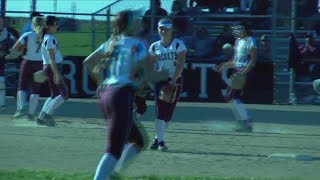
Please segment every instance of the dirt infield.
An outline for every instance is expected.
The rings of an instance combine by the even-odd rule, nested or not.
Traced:
[[[123,173],[128,176],[149,175],[208,176],[237,177],[268,177],[272,178],[295,177],[308,180],[319,179],[320,155],[320,122],[318,106],[280,106],[248,105],[255,119],[254,133],[238,133],[232,132],[233,122],[230,112],[226,104],[193,103],[181,103],[178,107],[175,117],[168,130],[167,136],[168,152],[160,152],[148,150],[144,151]],[[71,100],[65,104],[57,115],[58,126],[54,128],[38,127],[35,123],[23,119],[17,120],[12,120],[11,115],[14,111],[13,100],[10,105],[8,112],[0,114],[0,169],[11,170],[19,169],[46,170],[52,170],[68,172],[86,172],[93,173],[98,162],[104,150],[105,143],[105,122],[99,118],[99,113],[96,109],[94,100],[83,101]],[[150,137],[154,136],[153,117],[154,107],[150,105],[147,113],[142,120]]]

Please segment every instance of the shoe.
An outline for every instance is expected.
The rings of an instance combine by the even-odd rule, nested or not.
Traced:
[[[17,110],[13,116],[14,119],[20,118],[25,115],[25,112],[22,110]]]
[[[46,125],[50,127],[52,127],[56,126],[56,123],[52,116],[48,114],[47,113],[45,118],[46,122]]]
[[[168,149],[168,147],[166,146],[164,141],[162,141],[158,143],[158,148],[157,149],[161,151],[167,151]]]
[[[27,119],[31,121],[34,121],[34,116],[28,113],[27,115]]]
[[[157,150],[158,148],[158,140],[156,139],[154,139],[150,147],[151,150]]]
[[[1,106],[0,107],[0,112],[3,112],[7,110],[7,106],[3,105]]]
[[[39,116],[37,118],[37,124],[40,125],[44,125],[52,127],[54,127],[56,124],[52,116],[46,113],[42,112],[40,112]]]
[[[252,132],[253,130],[251,123],[251,122],[248,121],[250,120],[246,120],[244,121],[238,121],[236,128],[233,130],[236,132]]]

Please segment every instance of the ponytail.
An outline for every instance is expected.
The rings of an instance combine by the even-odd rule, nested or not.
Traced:
[[[45,27],[44,29],[44,27],[45,23],[43,18],[39,16],[35,16],[37,17],[33,17],[32,22],[34,32],[37,34],[37,38],[36,42],[38,45],[36,52],[39,52],[43,39],[45,30],[44,32]]]

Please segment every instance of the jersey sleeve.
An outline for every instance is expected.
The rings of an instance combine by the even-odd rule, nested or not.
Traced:
[[[24,33],[19,37],[18,42],[22,44],[23,45],[25,45],[29,34],[31,33],[27,32],[25,33]]]
[[[138,44],[137,42],[136,52],[137,50],[136,57],[137,55],[136,59],[139,61],[145,59],[148,55],[148,51],[146,46],[145,43],[141,42],[139,42]]]
[[[45,47],[47,50],[52,49],[58,50],[57,49],[57,44],[56,39],[52,36],[51,35],[49,36],[48,37],[45,41]]]
[[[96,52],[97,52],[102,55],[103,55],[109,50],[110,42],[111,44],[111,39],[108,39],[108,40],[99,46],[96,50]]]
[[[156,52],[155,54],[156,48],[156,43],[153,43],[150,47],[148,51],[149,55],[154,56],[156,56]]]
[[[253,48],[257,48],[256,42],[254,38],[252,38],[252,37],[248,39],[248,45],[249,49]]]
[[[177,53],[179,53],[183,51],[187,51],[187,49],[183,41],[179,40],[177,41],[177,45],[176,50],[177,48]]]

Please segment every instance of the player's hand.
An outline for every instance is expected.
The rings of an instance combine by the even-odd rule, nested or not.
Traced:
[[[226,69],[232,68],[233,66],[233,62],[227,62],[223,63],[217,67],[217,72],[221,72],[220,73]]]

